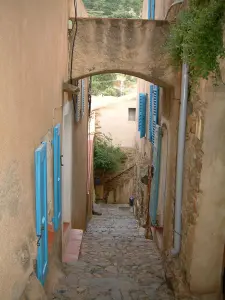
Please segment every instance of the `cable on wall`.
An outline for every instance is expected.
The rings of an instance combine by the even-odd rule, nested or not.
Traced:
[[[75,17],[75,21],[72,30],[73,33],[74,31],[74,25],[75,27],[75,31],[72,43],[72,48],[70,69],[70,84],[74,83],[73,82],[72,77],[72,71],[74,55],[75,44],[77,33],[78,28],[77,17],[77,2],[78,1],[74,0],[74,7]],[[77,103],[77,94],[74,98],[74,95],[72,95],[73,106],[74,110],[74,115],[76,115],[76,110],[75,99]],[[78,86],[78,82],[76,81],[75,85]]]

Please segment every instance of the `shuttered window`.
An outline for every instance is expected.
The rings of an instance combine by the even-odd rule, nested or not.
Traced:
[[[82,111],[81,115],[82,117],[84,116],[85,108],[85,81],[83,78],[81,82],[81,88],[82,86],[81,91],[81,95],[82,103],[81,107],[82,105],[81,109]]]
[[[58,230],[61,224],[61,214],[62,216],[61,207],[62,207],[61,202],[61,161],[60,163],[61,156],[60,158],[61,154],[60,148],[61,150],[60,141],[60,124],[59,124],[54,127],[53,138],[53,155],[54,175],[54,215],[53,219],[54,229],[56,231]]]
[[[158,116],[159,98],[159,87],[155,85],[151,85],[150,88],[150,92],[149,115],[149,138],[152,143],[153,144],[154,144],[155,132],[156,125],[158,124]]]
[[[155,0],[148,0],[148,19],[155,19]]]
[[[79,122],[81,117],[81,110],[82,94],[82,84],[80,80],[78,84],[78,85],[80,89],[80,93],[76,96],[76,112],[75,116],[76,122]]]
[[[153,149],[153,158],[154,174],[151,185],[150,205],[150,212],[151,222],[153,226],[157,226],[157,220],[158,200],[159,190],[160,170],[160,162],[161,148],[162,130],[160,126],[156,124],[155,137],[155,143]]]
[[[140,93],[139,96],[139,116],[138,125],[138,129],[140,133],[140,138],[141,138],[145,137],[146,131],[146,94],[142,93]]]
[[[37,259],[36,272],[37,277],[43,286],[46,279],[47,274],[48,270],[48,222],[47,215],[48,217],[47,210],[47,145],[45,141],[41,146],[36,149],[35,154],[35,186],[36,208],[36,225],[37,245],[38,249],[37,250]]]

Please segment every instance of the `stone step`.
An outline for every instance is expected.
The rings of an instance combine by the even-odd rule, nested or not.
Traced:
[[[63,262],[66,263],[73,262],[78,260],[80,254],[82,241],[83,235],[83,230],[73,229],[70,230],[70,231],[67,245],[66,245],[63,257]]]
[[[71,224],[68,222],[64,222],[63,225],[63,229],[62,244],[62,256],[64,256],[65,250],[69,240],[69,237],[71,228]]]

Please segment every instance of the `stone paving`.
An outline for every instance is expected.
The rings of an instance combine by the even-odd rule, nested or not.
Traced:
[[[79,260],[72,264],[64,264],[64,271],[66,275],[54,290],[53,295],[48,299],[66,300],[70,299],[89,300],[170,300],[175,299],[172,293],[167,287],[164,276],[160,257],[156,248],[154,242],[145,239],[143,229],[139,228],[137,222],[130,211],[128,207],[121,205],[101,205],[102,216],[93,216],[83,240],[81,254]]]

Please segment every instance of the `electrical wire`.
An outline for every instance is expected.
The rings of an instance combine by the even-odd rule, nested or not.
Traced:
[[[72,76],[72,71],[74,55],[75,43],[76,38],[77,34],[78,25],[77,20],[77,2],[78,1],[74,0],[74,5],[75,21],[73,27],[72,32],[74,32],[74,35],[72,45],[71,61],[70,70],[70,83],[72,84],[73,81]],[[73,94],[72,96],[73,105],[74,111],[74,116],[76,115],[76,111],[75,98]],[[75,33],[74,30],[74,25],[75,27]],[[77,100],[77,95],[76,97],[76,102]]]
[[[72,72],[73,60],[74,56],[75,42],[77,34],[78,27],[77,18],[77,2],[78,1],[74,0],[74,4],[75,18],[74,26],[73,27],[72,32],[74,31],[74,27],[75,25],[75,31],[72,44],[71,62],[70,69],[70,82],[72,85]]]

